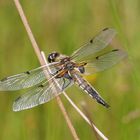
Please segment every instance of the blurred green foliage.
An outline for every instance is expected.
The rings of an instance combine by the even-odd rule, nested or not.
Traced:
[[[21,2],[28,19],[30,25],[37,41],[41,49],[46,52],[46,55],[53,51],[58,51],[65,54],[70,54],[101,30],[106,27],[113,27],[118,31],[116,46],[120,46],[128,52],[128,60],[124,61],[108,71],[98,74],[96,81],[89,80],[111,106],[108,110],[98,104],[76,87],[67,90],[67,92],[77,105],[80,106],[82,101],[87,101],[91,115],[91,117],[96,125],[109,139],[116,140],[136,140],[140,139],[140,100],[139,90],[140,92],[140,73],[139,75],[140,67],[139,61],[140,59],[139,45],[140,47],[140,28],[139,24],[140,20],[140,0],[107,0],[76,0],[67,1],[61,0],[25,0]],[[71,140],[73,139],[62,114],[55,100],[50,101],[50,102],[32,109],[16,113],[12,111],[12,104],[15,98],[24,92],[23,89],[22,91],[12,92],[1,92],[0,97],[0,140],[64,140],[66,139]],[[31,44],[17,11],[13,1],[5,0],[1,0],[0,3],[0,77],[2,78],[9,75],[20,73],[39,66],[39,63],[32,48]],[[95,139],[94,133],[88,125],[66,100],[61,94],[62,99],[76,130],[81,140],[88,140]]]

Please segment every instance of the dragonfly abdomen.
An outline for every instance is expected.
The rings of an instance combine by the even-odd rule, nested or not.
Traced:
[[[85,80],[84,79],[83,77],[77,74],[75,74],[75,81],[78,86],[82,89],[89,95],[93,98],[96,99],[97,102],[108,108],[109,106],[102,98],[94,88]]]

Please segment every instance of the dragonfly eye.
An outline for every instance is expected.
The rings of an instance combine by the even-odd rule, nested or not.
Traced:
[[[48,62],[50,63],[55,62],[57,56],[58,57],[60,54],[56,52],[54,52],[48,55]]]

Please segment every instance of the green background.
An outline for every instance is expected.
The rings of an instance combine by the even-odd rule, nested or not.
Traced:
[[[77,49],[102,29],[106,27],[114,27],[118,32],[114,46],[123,48],[128,54],[128,58],[116,66],[109,70],[98,74],[95,81],[94,76],[88,77],[89,82],[94,86],[111,106],[108,110],[98,104],[87,95],[83,93],[80,89],[75,86],[67,90],[68,94],[75,103],[82,109],[81,104],[84,100],[87,104],[87,107],[91,117],[96,125],[109,139],[116,140],[140,140],[140,96],[139,92],[140,86],[140,51],[140,0],[69,0],[22,0],[21,2],[29,23],[34,34],[37,42],[40,47],[47,55],[53,51],[58,51],[62,53],[70,55],[73,51]],[[12,107],[13,101],[21,94],[25,92],[23,89],[22,91],[12,92],[0,92],[0,140],[72,140],[73,138],[69,130],[62,114],[55,99],[50,102],[29,110],[18,112],[13,112]],[[17,11],[13,1],[11,0],[0,0],[0,78],[19,73],[38,67],[39,63],[23,25]],[[70,117],[78,135],[81,140],[87,140],[96,139],[92,130],[89,125],[85,122],[61,94],[62,100]]]

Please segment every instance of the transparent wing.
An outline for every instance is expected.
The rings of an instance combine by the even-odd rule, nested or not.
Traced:
[[[19,111],[31,108],[49,101],[60,94],[60,93],[64,92],[62,91],[69,87],[73,84],[73,81],[63,78],[58,78],[60,79],[56,79],[56,80],[58,84],[56,84],[53,80],[51,84],[48,83],[48,82],[41,85],[37,87],[36,87],[25,94],[16,99],[13,105],[13,110],[15,111]]]
[[[0,91],[12,91],[21,89],[28,88],[35,85],[40,83],[41,82],[46,79],[44,72],[45,70],[46,72],[46,69],[49,65],[49,67],[54,74],[56,72],[55,65],[57,63],[50,63],[52,64],[45,65],[38,68],[34,69],[30,71],[29,71],[19,74],[5,78],[1,80],[0,81]]]
[[[114,50],[111,51],[96,57],[94,60],[90,60],[85,67],[85,74],[92,74],[97,72],[102,71],[109,68],[117,63],[127,56],[128,55],[124,52],[120,50],[116,50],[118,49]]]
[[[76,61],[83,61],[88,59],[88,57],[92,56],[96,53],[104,49],[112,40],[116,33],[116,31],[115,30],[110,28],[105,28],[107,29],[102,30],[96,37],[90,40],[91,41],[73,53],[71,57],[73,59]]]

